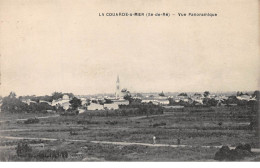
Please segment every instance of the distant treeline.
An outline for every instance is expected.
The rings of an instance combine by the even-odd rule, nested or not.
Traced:
[[[169,98],[169,105],[176,105],[188,107],[199,106],[217,106],[222,104],[227,106],[237,104],[235,105],[242,106],[248,106],[253,107],[257,106],[257,103],[259,102],[252,100],[249,101],[245,100],[240,100],[235,97],[237,96],[230,96],[228,99],[219,101],[213,98],[204,98],[203,100],[203,104],[199,105],[198,106],[198,102],[194,101],[190,101],[188,102],[181,100],[179,102],[175,102],[173,98]]]
[[[81,106],[81,100],[76,98],[72,93],[65,93],[55,92],[50,96],[25,96],[17,98],[15,93],[11,92],[7,97],[2,98],[2,102],[1,111],[4,112],[10,112],[14,113],[21,112],[35,113],[40,112],[47,112],[47,110],[50,110],[60,112],[64,112],[65,110],[60,106],[59,105],[55,106],[51,106],[50,104],[52,100],[57,100],[63,97],[65,94],[69,96],[73,97],[70,101],[71,106],[70,107],[71,110],[74,110]],[[28,103],[23,102],[23,100],[30,100],[30,103],[26,104]],[[40,100],[43,101],[47,101],[45,102],[40,102]]]
[[[29,105],[23,102],[17,98],[14,98],[7,97],[3,98],[2,106],[1,107],[1,111],[6,112],[14,112],[12,113],[21,112],[29,112],[27,113],[36,112],[46,112],[48,110],[56,110],[56,108],[52,106],[45,102],[37,103],[30,103]]]
[[[43,96],[34,96],[36,95],[28,96],[30,95],[26,96],[20,96],[17,98],[21,100],[24,99],[28,99],[26,100],[30,99],[32,101],[38,102],[38,104],[40,100],[44,101],[51,102],[54,100],[56,100],[61,99],[64,95],[68,95],[70,99],[71,98],[75,97],[73,93],[67,93],[57,92],[53,92],[51,96],[47,95]]]
[[[86,115],[87,114],[91,116],[143,116],[156,115],[163,114],[163,109],[161,106],[155,105],[151,103],[139,103],[135,102],[128,105],[119,105],[119,109],[111,110],[101,110],[87,111]]]
[[[119,109],[121,110],[136,109],[135,112],[137,114],[143,115],[147,115],[154,114],[152,115],[161,114],[163,113],[163,107],[162,107],[158,105],[156,105],[152,103],[146,103],[132,102],[131,104],[127,105],[119,105]]]

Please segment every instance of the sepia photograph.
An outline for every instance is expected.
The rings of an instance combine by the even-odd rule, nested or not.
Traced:
[[[131,0],[127,1],[121,0],[0,0],[0,162],[152,162],[260,162],[260,77],[259,14],[260,0]]]

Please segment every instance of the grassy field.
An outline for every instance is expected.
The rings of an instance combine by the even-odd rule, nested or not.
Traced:
[[[204,148],[200,146],[217,146],[222,145],[235,146],[241,143],[249,143],[252,147],[256,147],[257,139],[255,136],[255,131],[250,128],[249,125],[255,115],[250,108],[242,107],[215,107],[213,108],[185,108],[183,112],[169,112],[165,111],[163,115],[153,116],[133,116],[129,117],[125,116],[92,116],[88,113],[83,113],[76,116],[64,116],[45,118],[40,119],[40,123],[29,124],[25,124],[24,121],[14,120],[20,118],[28,118],[38,116],[47,116],[51,114],[40,115],[34,114],[12,114],[0,113],[0,121],[10,119],[12,121],[0,123],[0,159],[3,161],[39,161],[43,160],[60,161],[213,161],[214,155],[218,149],[213,147],[209,148]],[[17,156],[15,146],[23,140],[15,139],[9,139],[5,136],[12,137],[39,138],[51,138],[56,140],[25,140],[30,144],[44,144],[44,148],[40,145],[32,146],[33,150],[44,150],[48,149],[65,150],[68,152],[68,158],[47,158],[21,157]],[[90,141],[130,142],[153,143],[152,136],[156,136],[156,144],[177,144],[177,139],[180,139],[180,144],[185,145],[190,145],[193,147],[181,147],[175,148],[132,145],[126,146],[122,145],[102,144],[95,144]],[[84,142],[73,142],[67,140],[84,140]],[[250,160],[257,160],[257,158],[250,158]]]

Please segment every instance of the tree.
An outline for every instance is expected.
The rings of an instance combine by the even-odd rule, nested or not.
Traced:
[[[109,104],[113,103],[113,101],[109,99],[106,99],[105,97],[105,104]]]
[[[258,90],[254,92],[252,96],[252,97],[256,97],[257,101],[258,100],[260,99],[260,92]]]
[[[209,106],[217,106],[218,102],[217,100],[208,98],[204,98],[203,100],[203,104]]]
[[[165,93],[164,95],[163,90],[160,94],[159,92],[159,96],[165,96]]]
[[[62,106],[58,104],[56,107],[55,107],[57,112],[64,112],[65,110]]]
[[[104,105],[104,101],[102,100],[98,100],[98,102],[100,105]]]
[[[130,105],[132,103],[133,99],[131,95],[130,94],[126,94],[124,97],[124,99],[129,101]]]
[[[18,112],[27,111],[28,109],[28,105],[22,102],[20,99],[16,98],[16,94],[13,92],[12,91],[9,95],[9,96],[3,98],[2,103],[1,109],[2,111],[13,112]]]
[[[72,98],[75,97],[73,93],[65,93],[62,95],[68,95],[70,97],[68,98]]]
[[[188,96],[187,93],[181,93],[177,96]]]
[[[239,96],[243,95],[243,93],[238,91],[237,94],[237,96]]]
[[[10,92],[9,96],[7,97],[12,98],[16,98],[16,93],[14,92]]]
[[[52,106],[45,102],[40,102],[42,103],[37,103],[37,110],[40,111],[54,110],[56,108]]]
[[[75,97],[73,97],[73,99],[68,102],[71,104],[70,106],[72,110],[76,110],[77,108],[81,106],[82,101],[79,99]]]
[[[124,88],[120,91],[124,93],[128,92],[127,88]]]
[[[39,99],[42,100],[49,102],[52,102],[53,101],[53,97],[48,95],[44,95],[46,96],[40,96]]]
[[[210,92],[208,91],[206,91],[203,93],[204,97],[208,97],[210,94]]]
[[[55,100],[57,100],[63,97],[63,93],[61,92],[56,92],[52,93],[52,98]]]
[[[201,96],[201,94],[199,93],[195,93],[194,96]]]

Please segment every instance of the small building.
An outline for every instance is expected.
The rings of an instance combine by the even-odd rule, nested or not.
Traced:
[[[34,103],[37,104],[37,102],[33,101],[32,101],[29,99],[24,99],[20,101],[23,101],[21,102],[28,104],[26,105],[30,105],[30,103]]]
[[[142,103],[150,103],[150,102],[156,105],[168,105],[169,103],[169,99],[167,97],[163,96],[158,96],[160,97],[144,97],[141,102]]]
[[[104,109],[112,110],[119,109],[119,108],[118,104],[112,103],[110,104],[104,104]]]
[[[50,105],[52,105],[52,103],[47,101],[41,100],[39,100],[39,103],[46,103]]]
[[[160,100],[156,100],[154,101],[159,103],[157,104],[164,105],[168,105],[169,104],[169,100],[167,99],[158,99]]]
[[[68,95],[64,94],[66,95],[63,95],[62,99],[65,100],[69,100],[70,99]]]
[[[82,113],[86,112],[85,111],[85,109],[78,108],[79,114]]]
[[[153,99],[144,99],[146,100],[142,100],[141,103],[148,103],[153,102]]]
[[[67,99],[63,100],[64,99],[60,100],[53,100],[51,105],[54,106],[60,106],[64,108],[62,109],[68,110],[70,106],[69,100],[70,101],[69,99],[65,100]]]
[[[92,103],[86,107],[88,108],[86,109],[91,110],[104,110],[104,106],[99,104],[93,103]]]
[[[244,100],[249,101],[251,98],[251,96],[247,95],[243,95],[235,97],[239,100]]]
[[[119,105],[129,105],[129,101],[128,100],[120,99],[118,100],[113,100],[113,103]]]

